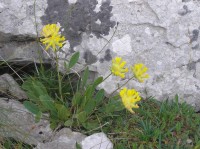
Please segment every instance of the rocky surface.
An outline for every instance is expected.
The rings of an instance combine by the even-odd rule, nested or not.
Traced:
[[[104,133],[96,133],[94,134],[90,136],[89,136],[82,141],[81,143],[82,149],[113,149],[113,145],[112,143],[107,137]]]
[[[0,98],[0,117],[1,125],[0,132],[0,136],[5,137],[11,137],[26,143],[29,144],[36,145],[41,142],[44,142],[50,139],[53,133],[49,126],[50,126],[49,122],[46,120],[42,120],[38,123],[35,123],[35,120],[33,115],[27,111],[23,105],[19,102],[15,100],[11,100]]]
[[[76,143],[80,144],[79,143],[85,138],[86,138],[86,136],[82,134],[77,132],[73,132],[69,129],[67,128],[63,128],[65,129],[61,129],[59,132],[58,131],[54,137],[52,137],[51,141],[49,141],[45,143],[39,143],[36,148],[37,149],[76,149]]]
[[[48,23],[55,23],[59,22],[63,28],[63,33],[69,41],[69,45],[63,48],[62,58],[66,58],[75,51],[81,51],[81,64],[88,64],[96,68],[96,74],[105,76],[109,73],[109,67],[112,58],[118,55],[127,60],[129,64],[133,64],[137,62],[142,62],[148,66],[151,78],[143,84],[133,81],[128,84],[129,87],[133,87],[142,92],[142,96],[153,96],[160,100],[166,99],[168,96],[172,97],[177,94],[185,101],[194,106],[199,110],[200,106],[200,48],[199,44],[200,40],[199,36],[200,24],[199,13],[200,15],[200,1],[190,0],[102,0],[53,0],[29,0],[25,1],[21,0],[1,0],[0,5],[0,56],[5,59],[25,61],[37,61],[38,57],[37,50],[42,51],[41,46],[37,44],[36,40],[42,26]],[[120,84],[124,82],[111,76],[102,86],[106,89],[107,93],[112,92]],[[132,76],[130,73],[126,79]]]
[[[0,93],[6,95],[6,96],[10,96],[14,98],[16,98],[20,100],[21,99],[27,99],[27,96],[25,92],[24,92],[13,78],[13,77],[8,74],[4,74],[0,76]]]
[[[0,98],[0,136],[3,137],[14,138],[15,140],[19,140],[25,143],[36,146],[35,149],[76,149],[76,143],[80,144],[81,145],[83,149],[88,149],[88,147],[96,149],[97,146],[100,149],[99,147],[100,145],[102,149],[106,149],[103,147],[107,146],[109,148],[107,149],[112,149],[113,145],[109,139],[108,139],[104,133],[100,133],[94,134],[88,137],[78,132],[72,132],[69,128],[65,128],[61,129],[58,131],[53,131],[50,129],[50,125],[48,121],[43,119],[41,119],[39,123],[36,123],[33,114],[29,113],[19,101],[13,100],[5,98]]]

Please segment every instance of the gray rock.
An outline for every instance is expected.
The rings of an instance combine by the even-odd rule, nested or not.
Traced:
[[[80,143],[86,136],[82,134],[77,132],[73,132],[69,129],[67,128],[63,128],[65,129],[62,129],[58,132],[56,134],[52,139],[53,140],[45,143],[39,143],[36,148],[37,149],[76,149],[76,143]]]
[[[6,100],[2,98],[0,98],[0,125],[1,123],[0,132],[0,136],[5,137],[11,137],[26,143],[36,145],[41,142],[44,142],[50,139],[53,134],[53,133],[49,126],[50,126],[49,122],[46,120],[42,120],[38,123],[35,123],[34,116],[25,109],[23,105],[19,102],[14,100]]]
[[[107,137],[104,133],[96,133],[92,135],[85,138],[81,143],[82,149],[113,149],[113,145],[112,143]]]
[[[3,137],[11,137],[31,145],[36,145],[36,149],[64,149],[62,148],[69,149],[76,149],[76,143],[80,143],[86,136],[78,132],[73,132],[69,129],[68,128],[64,128],[58,131],[59,132],[54,132],[50,129],[50,125],[48,121],[46,120],[41,119],[39,123],[35,123],[35,120],[33,115],[25,109],[23,105],[19,102],[14,100],[9,100],[5,98],[0,98],[0,126],[1,124],[0,131],[0,136]]]
[[[13,78],[13,77],[8,74],[4,74],[0,76],[0,93],[7,94],[7,93],[13,97],[14,98],[19,99],[17,100],[23,99],[27,99],[27,97],[26,93],[22,90],[18,84]]]
[[[69,41],[69,46],[62,49],[64,51],[60,58],[65,58],[60,62],[60,66],[75,51],[80,51],[81,55],[80,64],[84,65],[88,64],[91,67],[96,67],[96,73],[100,76],[106,77],[109,73],[109,67],[111,63],[111,59],[117,56],[121,56],[131,65],[135,63],[142,62],[148,66],[151,77],[146,83],[140,84],[136,81],[131,81],[128,85],[128,87],[137,89],[144,96],[153,96],[160,100],[179,94],[181,100],[186,101],[200,110],[200,95],[199,88],[200,80],[199,76],[200,50],[199,26],[200,22],[199,16],[200,12],[200,1],[192,1],[186,0],[182,1],[160,0],[74,0],[67,1],[61,0],[54,1],[50,0],[37,0],[34,4],[33,0],[22,1],[24,0],[2,0],[0,3],[0,56],[6,59],[24,61],[22,60],[38,61],[37,50],[41,50],[41,46],[35,47],[32,45],[37,45],[36,41],[37,33],[39,34],[43,25],[50,23],[55,23],[59,22],[64,29],[63,33]],[[116,77],[110,77],[107,81],[102,84],[108,94],[117,88],[118,84],[121,84],[131,77],[131,72],[124,80],[116,79]]]

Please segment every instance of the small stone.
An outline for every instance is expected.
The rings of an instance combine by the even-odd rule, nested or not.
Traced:
[[[192,142],[192,140],[191,139],[187,139],[186,143],[187,142],[189,144],[193,143]]]
[[[81,143],[82,149],[113,149],[113,145],[112,143],[107,137],[104,133],[96,133],[92,135],[85,138]]]
[[[76,149],[76,143],[78,143],[79,144],[86,136],[78,132],[73,132],[68,128],[64,128],[62,129],[58,132],[56,134],[52,139],[52,141],[44,143],[39,143],[35,149]]]

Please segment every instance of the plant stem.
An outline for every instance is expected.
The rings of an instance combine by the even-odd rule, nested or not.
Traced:
[[[128,79],[125,83],[120,86],[110,94],[109,98],[119,89],[123,87],[125,85],[131,80],[135,77],[133,75],[132,77]]]
[[[113,74],[111,72],[103,81],[103,82],[107,79]]]
[[[61,100],[63,103],[62,89],[61,79],[59,70],[58,57],[56,52],[55,50],[56,60],[56,66],[58,79],[59,87],[59,92]]]

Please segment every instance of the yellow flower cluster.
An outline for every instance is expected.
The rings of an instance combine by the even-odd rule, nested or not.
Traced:
[[[135,112],[131,109],[134,108],[139,108],[139,106],[135,103],[141,100],[141,98],[139,94],[136,90],[132,89],[123,88],[120,92],[120,96],[122,99],[122,101],[126,109],[127,109],[132,113],[133,113]]]
[[[123,88],[120,92],[120,96],[125,107],[127,109],[132,113],[134,113],[135,112],[131,109],[134,108],[139,108],[139,106],[135,103],[141,100],[141,98],[139,94],[136,90],[132,89]],[[126,61],[123,61],[121,57],[117,57],[112,60],[111,73],[116,76],[118,76],[122,78],[124,78],[126,73],[128,72],[128,68],[125,67],[126,63]],[[140,63],[136,64],[132,67],[131,68],[133,73],[133,77],[135,77],[138,81],[142,83],[145,79],[149,78],[149,75],[146,73],[148,69],[144,64]],[[128,79],[127,83],[129,81]]]
[[[136,64],[135,64],[133,68],[132,66],[132,70],[135,77],[139,82],[143,83],[145,81],[143,80],[149,78],[149,75],[146,73],[148,69],[144,64],[140,63]]]
[[[63,36],[61,36],[60,32],[59,34],[60,27],[58,25],[54,24],[47,24],[49,25],[45,25],[42,30],[42,33],[41,33],[43,37],[40,41],[46,46],[46,50],[48,50],[51,46],[53,50],[55,53],[57,49],[57,47],[62,47],[65,40],[65,37]]]
[[[114,76],[120,76],[118,77],[124,78],[125,77],[125,73],[128,72],[128,68],[125,68],[126,62],[121,59],[123,58],[119,57],[117,57],[113,59],[112,62],[111,70],[112,74],[116,75]]]

